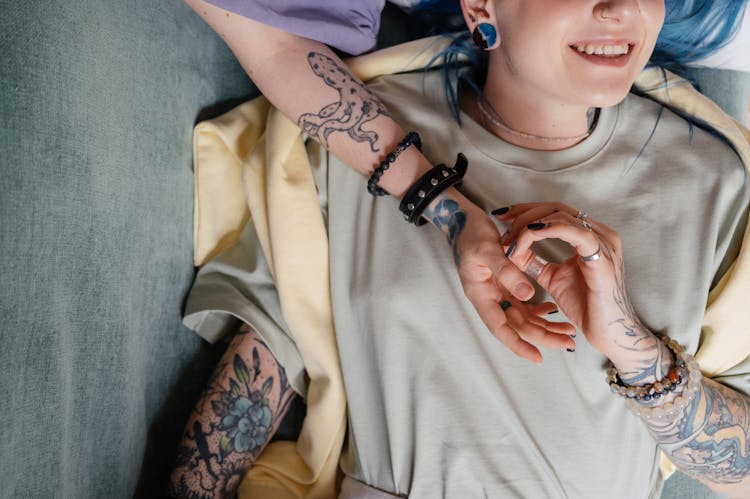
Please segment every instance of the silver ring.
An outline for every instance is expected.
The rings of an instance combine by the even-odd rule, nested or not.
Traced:
[[[599,246],[597,250],[594,254],[587,256],[580,256],[580,260],[584,262],[590,262],[595,261],[600,259],[601,255],[601,246]]]
[[[548,262],[543,258],[537,255],[535,255],[524,271],[525,275],[527,275],[531,280],[536,280],[541,273],[544,267]]]
[[[588,215],[585,211],[579,210],[576,216],[576,218],[580,220],[582,225],[585,229],[590,231],[593,230],[593,225],[585,219],[589,216]]]

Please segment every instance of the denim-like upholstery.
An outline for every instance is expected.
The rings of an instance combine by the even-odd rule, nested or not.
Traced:
[[[0,117],[0,362],[0,497],[35,498],[132,498],[141,477],[140,494],[157,492],[158,480],[169,466],[191,404],[217,356],[180,322],[183,300],[192,280],[192,126],[202,109],[233,97],[239,102],[256,91],[219,38],[180,1],[108,1],[50,2],[34,0],[27,2],[5,2],[0,20]]]
[[[737,120],[750,128],[750,72],[743,72],[727,70],[718,70],[707,68],[693,68],[689,76],[694,79],[698,88]]]
[[[183,300],[192,279],[192,209],[191,132],[194,121],[220,113],[256,92],[219,38],[180,1],[30,2],[6,2],[0,21],[0,118],[0,498],[117,498],[158,496],[191,405],[220,354],[221,347],[207,347],[180,322]],[[665,497],[701,497],[690,481],[669,479]]]

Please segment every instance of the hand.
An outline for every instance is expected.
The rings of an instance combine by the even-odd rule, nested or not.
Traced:
[[[638,371],[638,365],[648,365],[656,357],[659,346],[657,337],[643,325],[633,309],[625,287],[625,278],[620,237],[613,229],[562,203],[530,203],[513,206],[498,219],[512,224],[504,240],[510,244],[516,243],[511,259],[520,269],[528,270],[535,265],[545,264],[538,269],[537,282],[548,291],[569,319],[580,328],[593,347],[611,359],[621,373]],[[576,255],[560,263],[539,261],[531,246],[534,242],[546,239],[559,239],[568,243],[575,249]]]
[[[520,357],[539,363],[542,359],[541,353],[533,343],[549,348],[572,349],[576,347],[570,336],[576,332],[572,324],[546,321],[543,317],[558,309],[552,302],[533,305],[524,302],[534,296],[534,289],[529,280],[505,255],[498,230],[491,218],[482,210],[470,202],[454,189],[450,189],[429,206],[423,215],[445,234],[454,251],[454,256],[465,295],[474,306],[482,320],[494,336]]]

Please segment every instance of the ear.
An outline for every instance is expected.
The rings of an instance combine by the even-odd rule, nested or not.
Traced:
[[[496,48],[500,45],[500,37],[497,33],[497,20],[494,0],[460,0],[462,10],[466,24],[472,34],[476,36],[477,27],[481,24],[490,24],[497,35],[495,41],[487,46],[485,50],[492,50]]]

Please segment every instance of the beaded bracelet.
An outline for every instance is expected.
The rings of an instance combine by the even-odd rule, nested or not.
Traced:
[[[680,417],[696,397],[700,391],[702,376],[698,363],[690,354],[685,353],[683,348],[674,340],[662,335],[661,340],[674,354],[674,363],[665,378],[652,384],[640,387],[628,386],[623,384],[614,368],[608,369],[607,379],[613,392],[626,398],[629,409],[640,418],[658,425],[667,424]],[[679,394],[672,400],[662,405],[650,406],[649,402],[653,404],[654,400],[677,390],[681,385],[685,385]]]
[[[614,367],[609,367],[607,371],[607,380],[612,391],[617,394],[629,398],[646,402],[652,399],[657,399],[663,395],[665,395],[679,387],[687,376],[686,363],[683,356],[683,350],[676,341],[665,336],[661,336],[661,340],[672,352],[674,356],[674,362],[672,366],[665,377],[653,383],[641,386],[631,386],[623,383]]]
[[[461,184],[469,162],[462,153],[458,153],[455,165],[451,168],[443,164],[438,165],[426,173],[412,185],[403,197],[399,207],[406,221],[420,226],[427,222],[421,215],[427,207],[440,193],[453,186],[457,186]]]
[[[390,166],[407,148],[413,144],[421,151],[422,147],[421,138],[417,132],[411,131],[397,145],[393,151],[389,153],[373,172],[368,181],[367,186],[368,192],[374,196],[381,196],[388,195],[387,191],[379,187],[378,183],[385,172]]]
[[[631,411],[637,416],[652,425],[662,426],[666,424],[672,424],[683,416],[687,407],[693,402],[698,395],[701,389],[702,374],[697,362],[690,354],[683,354],[688,374],[687,379],[687,383],[680,394],[669,402],[659,405],[650,407],[635,399],[628,399],[626,403]]]

